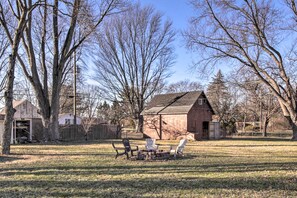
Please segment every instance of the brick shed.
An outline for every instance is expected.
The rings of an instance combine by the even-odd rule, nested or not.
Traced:
[[[159,139],[178,139],[183,138],[200,140],[199,139],[209,139],[209,127],[212,120],[212,115],[214,115],[214,112],[205,95],[203,91],[194,91],[192,92],[188,92],[156,95],[151,101],[142,113],[144,120],[144,134],[152,138]]]

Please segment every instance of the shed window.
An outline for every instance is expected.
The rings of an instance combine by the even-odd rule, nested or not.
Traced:
[[[198,100],[198,104],[201,105],[202,105],[206,103],[206,99],[205,98],[201,98]]]

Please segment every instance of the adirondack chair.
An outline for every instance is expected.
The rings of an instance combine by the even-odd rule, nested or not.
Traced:
[[[125,147],[116,147],[113,141],[112,144],[112,145],[114,149],[116,152],[115,160],[118,156],[125,155],[126,155],[126,158],[129,159],[128,152],[127,152]]]
[[[158,150],[158,145],[156,145],[156,139],[153,139],[150,138],[146,139],[146,145],[145,146],[146,150]]]
[[[130,144],[129,139],[124,138],[122,141],[126,151],[128,154],[130,152],[132,157],[133,156],[134,156],[133,152],[136,151],[140,150],[139,149],[138,146],[134,146],[136,147],[133,149]]]
[[[177,145],[175,149],[172,145],[170,149],[170,154],[175,156],[173,157],[176,158],[178,156],[183,156],[183,151],[187,142],[187,139],[183,139],[179,141],[178,147]]]

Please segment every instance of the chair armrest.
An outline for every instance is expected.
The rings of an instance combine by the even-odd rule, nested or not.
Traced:
[[[114,149],[119,150],[127,150],[125,148],[121,147],[114,147]]]
[[[177,146],[170,145],[170,152],[172,150],[176,150],[177,148]]]

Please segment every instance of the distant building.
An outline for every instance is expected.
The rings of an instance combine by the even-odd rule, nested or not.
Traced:
[[[215,114],[203,91],[194,91],[192,92],[188,92],[156,95],[151,101],[142,113],[144,120],[144,135],[152,138],[159,139],[178,139],[183,138],[200,140],[198,139],[207,139],[212,138],[214,132],[210,135],[210,128],[214,129],[212,121],[212,116]]]
[[[60,114],[59,116],[59,120],[58,118],[59,125],[70,125],[74,124],[74,115],[70,113],[63,113],[65,114]],[[81,125],[82,118],[78,116],[76,116],[76,123],[77,125]]]
[[[16,100],[18,101],[13,101],[13,107],[16,111],[14,115],[14,117],[11,138],[11,143],[18,143],[27,141],[31,141],[35,139],[41,139],[42,124],[40,115],[38,113],[38,108],[32,104],[32,103],[27,100]],[[0,112],[0,135],[2,135],[4,129],[3,124],[4,126],[4,118],[5,114],[4,109]],[[2,141],[0,137],[0,142]]]

